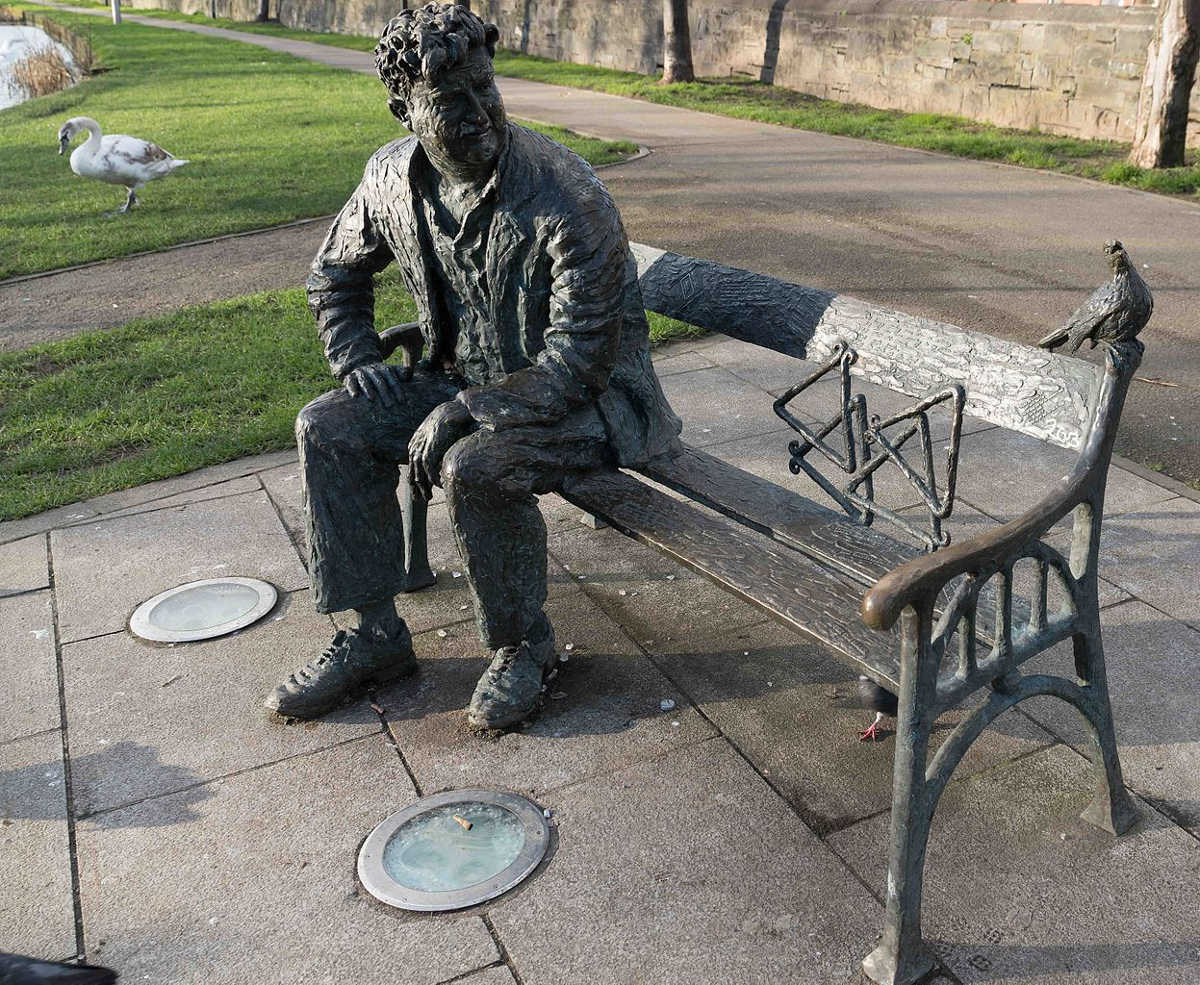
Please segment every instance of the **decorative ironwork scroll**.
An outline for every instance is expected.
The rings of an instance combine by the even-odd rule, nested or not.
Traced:
[[[774,402],[775,413],[801,435],[801,440],[789,442],[790,470],[797,475],[804,471],[856,522],[870,526],[876,514],[905,530],[932,551],[950,544],[950,535],[941,527],[953,509],[965,390],[957,383],[926,397],[902,411],[885,419],[868,415],[865,394],[852,392],[850,370],[858,355],[845,342],[838,342],[831,356],[809,376],[789,389]],[[874,500],[873,474],[888,461],[895,465],[920,495],[929,515],[929,531],[920,530],[906,517]],[[812,428],[790,411],[787,406],[794,398],[835,370],[839,375],[840,411],[827,422]],[[952,416],[946,466],[945,491],[939,495],[928,412],[935,406],[947,404]],[[807,457],[814,449],[849,477],[841,488],[821,473]],[[920,436],[916,455],[902,451],[913,437]],[[825,440],[836,432],[839,439],[832,445]]]

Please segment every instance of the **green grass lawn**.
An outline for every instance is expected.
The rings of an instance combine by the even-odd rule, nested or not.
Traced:
[[[327,67],[240,43],[126,23],[116,28],[103,19],[28,6],[89,37],[102,71],[74,88],[0,111],[0,213],[5,219],[0,244],[0,279],[330,213],[339,208],[360,178],[365,161],[379,146],[405,133],[388,112],[380,83],[371,77]],[[144,205],[126,217],[102,217],[122,203],[125,189],[74,176],[65,156],[58,156],[56,134],[63,121],[78,114],[93,117],[108,131],[147,138],[191,163],[174,174],[148,185],[139,196]],[[581,138],[562,129],[539,127],[599,165],[630,155],[636,146]]]
[[[1200,152],[1189,151],[1189,167],[1149,170],[1126,164],[1129,145],[1113,142],[1086,140],[1001,128],[956,117],[924,113],[905,113],[825,100],[746,79],[726,78],[662,86],[655,77],[499,51],[495,61],[498,74],[548,83],[592,90],[723,115],[969,157],[1070,174],[1166,194],[1192,196],[1200,195]],[[136,11],[142,14],[313,41],[366,51],[374,49],[375,37],[300,31],[272,23],[246,23],[164,11]]]
[[[0,356],[0,520],[10,519],[248,455],[291,446],[295,414],[308,400],[334,387],[302,289],[288,289],[185,309],[160,317]],[[376,320],[380,328],[414,318],[414,307],[393,267],[378,278]],[[656,339],[680,337],[698,330],[652,314],[652,333]]]

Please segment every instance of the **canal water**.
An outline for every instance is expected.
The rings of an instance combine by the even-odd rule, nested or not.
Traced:
[[[15,105],[26,98],[25,92],[11,81],[12,66],[29,52],[50,46],[55,47],[71,70],[73,76],[78,77],[78,68],[69,49],[55,41],[40,28],[26,25],[0,23],[0,110]]]

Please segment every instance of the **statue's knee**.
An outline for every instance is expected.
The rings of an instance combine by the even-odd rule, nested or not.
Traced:
[[[294,428],[297,443],[302,445],[310,443],[314,434],[319,428],[319,422],[320,416],[319,409],[315,409],[311,402],[299,412],[296,418]]]
[[[311,446],[318,443],[327,443],[336,439],[339,430],[345,427],[344,414],[341,410],[342,391],[332,391],[315,399],[302,408],[295,420],[295,433],[298,444],[304,446]]]
[[[478,489],[489,485],[491,476],[485,461],[485,457],[471,440],[467,439],[458,442],[452,446],[443,459],[441,473],[443,487],[449,494],[454,490]]]

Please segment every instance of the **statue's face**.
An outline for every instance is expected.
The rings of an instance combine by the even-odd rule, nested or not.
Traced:
[[[425,148],[438,156],[463,165],[478,167],[493,164],[503,148],[506,117],[500,94],[496,86],[492,61],[484,48],[472,49],[466,61],[442,73],[431,83],[420,81],[413,84],[407,103],[410,127]]]

